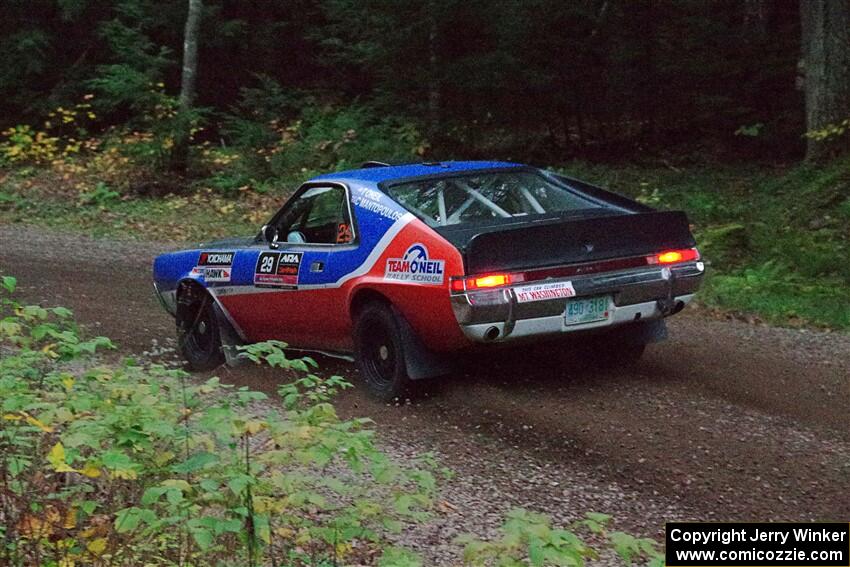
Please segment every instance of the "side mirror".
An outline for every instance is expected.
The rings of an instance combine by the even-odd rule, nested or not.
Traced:
[[[277,228],[273,225],[264,225],[261,230],[263,238],[268,244],[270,248],[278,248],[278,240],[279,236]]]

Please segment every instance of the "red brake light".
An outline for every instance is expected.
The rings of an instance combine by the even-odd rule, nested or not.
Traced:
[[[673,263],[682,261],[683,257],[682,252],[678,251],[673,251],[660,254],[657,257],[659,263]]]
[[[689,249],[668,251],[663,252],[647,257],[647,264],[667,264],[691,261],[698,260],[700,256],[698,250],[694,248]]]
[[[453,292],[458,292],[501,287],[524,281],[524,274],[519,273],[517,274],[491,274],[480,276],[460,277],[450,279],[450,287]]]
[[[467,288],[471,289],[488,288],[497,287],[507,285],[510,283],[510,276],[506,274],[494,274],[485,276],[471,278],[467,280]]]

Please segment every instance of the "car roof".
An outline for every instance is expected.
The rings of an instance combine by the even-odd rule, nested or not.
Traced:
[[[442,162],[430,162],[399,165],[376,166],[327,174],[311,179],[311,182],[318,182],[326,180],[367,183],[376,185],[385,181],[434,175],[443,175],[447,173],[458,173],[486,169],[498,169],[516,167],[524,167],[520,164],[498,161],[446,161]]]

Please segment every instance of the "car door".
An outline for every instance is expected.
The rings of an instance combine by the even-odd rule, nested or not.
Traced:
[[[240,263],[253,266],[249,293],[227,298],[233,316],[249,340],[279,339],[295,346],[315,348],[340,348],[342,339],[341,335],[347,315],[341,289],[336,285],[338,273],[328,265],[337,253],[356,247],[347,187],[336,183],[310,183],[304,185],[270,222],[277,232],[278,243],[259,242],[251,249],[240,251]]]

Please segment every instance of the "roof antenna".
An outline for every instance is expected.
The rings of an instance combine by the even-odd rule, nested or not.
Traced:
[[[385,162],[377,161],[371,160],[373,161],[368,161],[364,162],[361,166],[362,169],[382,167],[388,167],[391,165]]]

